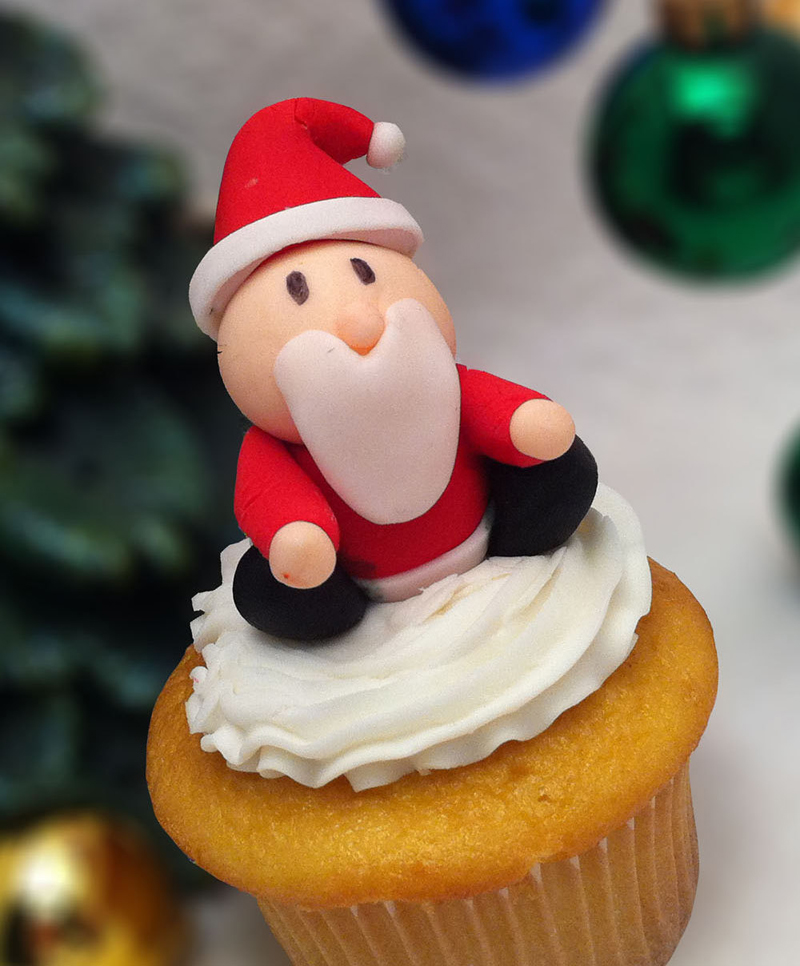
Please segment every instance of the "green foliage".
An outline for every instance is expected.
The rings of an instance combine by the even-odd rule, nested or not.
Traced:
[[[4,14],[0,34],[0,63],[4,64],[0,84],[0,115],[18,118],[25,124],[37,127],[81,125],[86,122],[99,100],[99,86],[80,49],[56,31],[22,18]]]
[[[42,381],[36,360],[22,349],[0,343],[0,424],[19,420],[34,413],[41,403],[43,391]]]
[[[52,170],[55,161],[50,140],[56,131],[63,132],[85,123],[99,100],[99,88],[79,50],[54,31],[45,29],[25,20],[3,15],[0,33],[0,205],[0,216],[8,224],[27,224],[35,221],[41,214],[39,187]]]
[[[131,575],[142,562],[159,573],[181,572],[189,564],[192,554],[185,528],[200,525],[208,500],[206,472],[194,435],[196,431],[154,387],[141,385],[130,376],[120,382],[61,393],[43,436],[25,439],[9,462],[10,471],[0,480],[0,542],[10,556],[38,569],[63,568],[69,578],[116,584]]]
[[[62,36],[18,17],[0,13],[0,674],[0,821],[13,822],[30,812],[76,804],[112,807],[150,818],[143,773],[146,730],[154,699],[189,641],[190,595],[217,580],[219,549],[237,536],[230,507],[235,458],[243,428],[220,383],[212,344],[198,333],[189,312],[186,293],[191,272],[210,243],[209,225],[196,225],[187,217],[184,172],[176,158],[161,149],[109,140],[91,127],[99,87],[80,52]]]

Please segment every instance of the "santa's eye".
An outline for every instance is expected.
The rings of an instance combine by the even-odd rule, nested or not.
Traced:
[[[373,283],[377,280],[374,272],[367,262],[359,258],[353,258],[350,260],[356,274],[362,283],[366,285]]]
[[[286,278],[286,283],[287,291],[298,305],[302,305],[309,297],[309,288],[305,277],[303,273],[296,271],[292,271]]]

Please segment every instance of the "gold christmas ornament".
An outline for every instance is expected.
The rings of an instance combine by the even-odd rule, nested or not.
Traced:
[[[4,966],[174,966],[185,946],[185,927],[178,905],[145,840],[130,826],[93,813],[54,818],[20,834],[7,835],[0,842],[0,963]]]
[[[661,21],[666,34],[679,44],[690,47],[704,47],[722,40],[728,41],[746,34],[759,20],[759,8],[757,0],[659,0]]]
[[[782,29],[800,38],[800,0],[768,0],[764,9],[765,19],[767,23],[777,28]]]

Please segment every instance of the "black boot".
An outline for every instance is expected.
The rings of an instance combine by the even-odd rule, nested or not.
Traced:
[[[321,585],[308,589],[292,589],[274,578],[268,562],[255,547],[251,547],[240,560],[233,579],[233,599],[238,612],[249,624],[259,630],[276,636],[299,641],[321,641],[349,630],[363,618],[368,602],[367,595],[338,564],[330,577]]]
[[[584,443],[576,437],[570,449],[562,457],[527,468],[521,468],[490,461],[488,465],[491,498],[494,505],[494,515],[487,556],[531,556],[548,552],[566,541],[577,528],[587,513],[596,492],[598,477],[596,462]]]

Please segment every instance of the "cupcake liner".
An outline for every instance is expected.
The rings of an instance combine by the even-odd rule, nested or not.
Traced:
[[[304,909],[263,899],[258,902],[268,923],[295,966],[572,966],[664,966],[674,951],[691,914],[698,876],[698,854],[687,762],[668,784],[637,814],[590,850],[572,858],[537,864],[523,880],[500,890],[465,899],[439,902],[380,902],[328,909]]]

